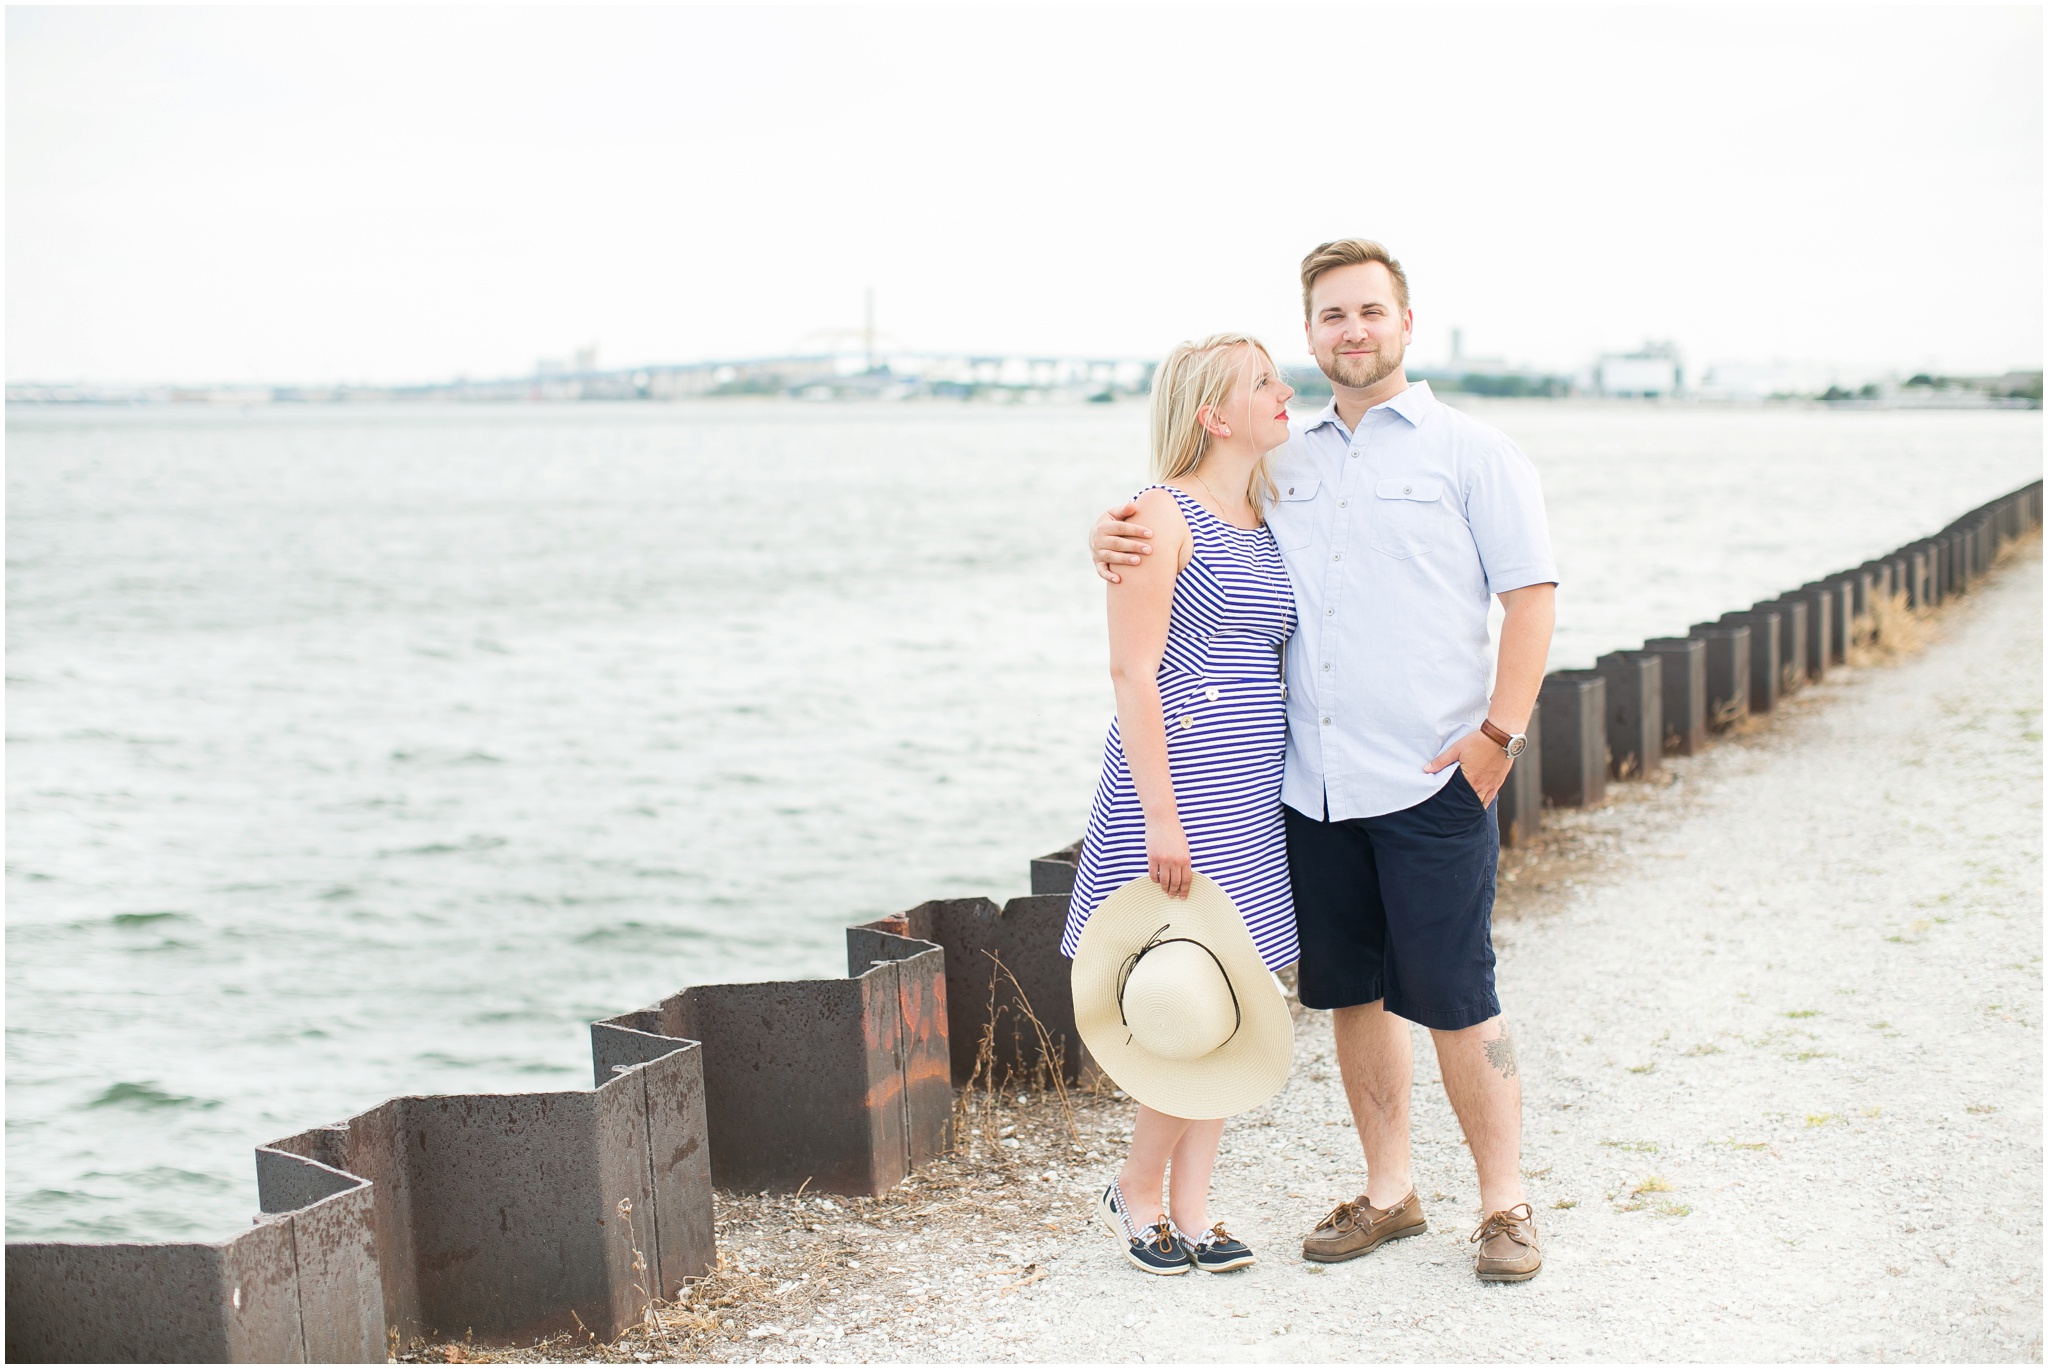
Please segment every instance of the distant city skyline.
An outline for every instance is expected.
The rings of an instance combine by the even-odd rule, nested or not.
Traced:
[[[771,7],[601,10],[9,9],[7,379],[11,382],[396,384],[520,374],[584,345],[621,368],[787,353],[820,334],[862,329],[870,287],[880,333],[915,352],[1146,358],[1202,331],[1241,326],[1266,336],[1287,364],[1304,363],[1295,268],[1304,250],[1330,235],[1379,236],[1405,260],[1415,295],[1417,361],[1441,365],[1459,329],[1463,354],[1564,373],[1655,339],[1674,339],[1692,366],[1792,364],[1868,373],[1992,374],[2041,365],[2041,16],[2038,8],[881,9]]]
[[[54,405],[208,404],[238,407],[379,402],[500,403],[668,402],[681,400],[774,398],[813,401],[1141,402],[1149,392],[1159,359],[914,352],[882,347],[872,327],[830,337],[830,346],[781,356],[607,367],[594,346],[579,346],[566,358],[540,358],[529,373],[492,377],[459,376],[392,385],[233,383],[123,385],[10,381],[5,390],[9,404]],[[1410,356],[1409,375],[1449,393],[1492,398],[1737,402],[1811,400],[1890,408],[2041,408],[2043,373],[2038,369],[1969,376],[1919,374],[1785,363],[1691,366],[1680,348],[1667,340],[1601,356],[1570,373],[1516,366],[1495,358],[1464,356],[1458,331],[1453,329],[1451,357],[1436,363]],[[1306,360],[1287,367],[1303,415],[1322,406],[1330,383]]]

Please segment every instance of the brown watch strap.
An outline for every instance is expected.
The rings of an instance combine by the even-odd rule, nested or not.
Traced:
[[[1510,744],[1512,740],[1511,736],[1487,719],[1483,719],[1480,728],[1483,735],[1505,750]]]

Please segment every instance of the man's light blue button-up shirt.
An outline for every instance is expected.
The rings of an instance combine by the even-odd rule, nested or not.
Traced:
[[[1283,801],[1306,815],[1344,821],[1407,809],[1433,796],[1456,770],[1425,775],[1422,767],[1485,719],[1492,660],[1487,620],[1492,595],[1557,579],[1539,481],[1532,463],[1506,435],[1436,400],[1424,382],[1365,413],[1355,433],[1343,428],[1334,402],[1268,461],[1279,497],[1266,512],[1293,583],[1300,624],[1288,647],[1288,736]]]

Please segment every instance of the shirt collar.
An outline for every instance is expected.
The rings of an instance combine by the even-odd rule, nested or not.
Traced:
[[[1369,413],[1383,409],[1394,412],[1414,426],[1419,426],[1428,408],[1437,403],[1427,381],[1415,381],[1391,400],[1374,407]],[[1331,423],[1344,427],[1338,413],[1336,400],[1334,396],[1304,431],[1311,431]]]

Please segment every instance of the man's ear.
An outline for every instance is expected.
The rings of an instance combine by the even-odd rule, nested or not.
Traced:
[[[1404,311],[1404,344],[1412,342],[1413,330],[1413,312],[1411,308]]]
[[[1214,410],[1212,406],[1205,404],[1198,409],[1196,417],[1198,423],[1213,436],[1226,438],[1229,434],[1228,426]]]

